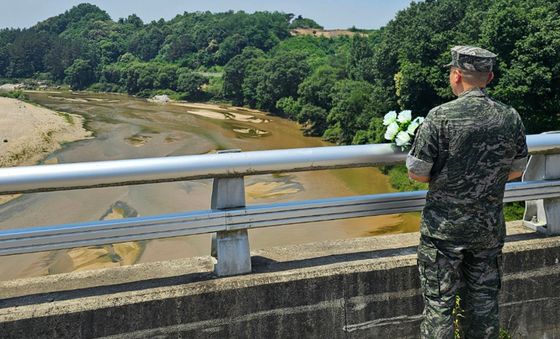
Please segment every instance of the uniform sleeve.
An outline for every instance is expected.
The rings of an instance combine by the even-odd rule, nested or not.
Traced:
[[[408,154],[406,162],[406,166],[409,171],[419,176],[430,177],[430,172],[438,156],[438,135],[439,137],[438,125],[434,122],[432,113],[431,111],[418,129],[411,149]]]
[[[524,171],[527,164],[528,156],[528,149],[526,141],[525,129],[523,123],[518,114],[518,128],[516,140],[515,142],[516,154],[512,162],[511,172],[520,172]]]

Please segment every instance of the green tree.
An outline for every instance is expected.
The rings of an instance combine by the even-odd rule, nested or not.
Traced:
[[[529,134],[559,128],[557,114],[560,110],[558,70],[560,7],[556,2],[543,1],[515,0],[442,0],[412,3],[410,7],[400,12],[375,39],[372,57],[362,58],[371,71],[371,78],[362,77],[374,84],[372,106],[375,116],[393,109],[411,109],[415,115],[425,115],[429,109],[454,98],[449,88],[447,71],[440,66],[450,60],[449,48],[455,45],[478,45],[489,49],[498,54],[498,64],[495,69],[496,79],[488,90],[494,97],[515,107],[521,113]],[[352,51],[349,66],[349,72],[358,68],[352,58],[357,54]]]
[[[334,86],[337,81],[342,79],[343,75],[341,71],[331,66],[325,65],[316,70],[299,85],[298,94],[302,102],[323,108],[328,111],[332,106],[332,100],[331,93]]]
[[[84,89],[95,81],[95,76],[92,68],[88,60],[76,59],[72,65],[68,67],[65,71],[66,77],[65,81],[74,89],[80,90]]]
[[[327,121],[330,127],[325,133],[333,141],[337,143],[350,144],[358,130],[367,130],[371,119],[373,115],[371,108],[371,94],[373,90],[372,85],[364,81],[342,80],[335,84],[332,94],[333,106],[328,116]]]
[[[299,115],[301,111],[301,103],[299,100],[295,100],[291,97],[284,97],[277,101],[276,106],[276,108],[286,116],[290,118],[291,119],[297,120]]]
[[[488,12],[487,18],[482,28],[482,41],[491,46],[495,46],[494,50],[499,56],[500,60],[496,84],[491,93],[499,99],[512,105],[520,112],[528,131],[533,133],[556,129],[560,128],[560,123],[557,115],[560,109],[560,66],[560,5],[554,2],[542,1],[515,1],[503,0],[498,3],[494,3]],[[492,31],[491,25],[495,26]]]
[[[333,67],[325,65],[317,69],[299,85],[298,91],[300,106],[304,106],[296,116],[295,119],[304,125],[305,129],[305,134],[317,136],[321,136],[328,127],[327,119],[328,113],[332,107],[332,99],[331,94],[337,81],[342,79],[343,75],[342,71]]]
[[[276,45],[271,52],[272,56],[279,54],[292,53],[297,52],[304,58],[313,70],[330,62],[327,57],[336,53],[336,50],[340,45],[345,43],[346,38],[331,38],[308,36],[297,36],[285,40]]]
[[[258,90],[259,86],[266,83],[267,79],[267,73],[265,69],[268,65],[269,61],[263,57],[259,58],[251,59],[248,63],[246,67],[242,85],[243,103],[253,108],[257,107],[257,104],[261,103],[262,98],[258,99]],[[262,88],[260,95],[264,94]]]
[[[28,30],[24,30],[16,36],[13,42],[7,46],[9,57],[9,63],[6,70],[7,77],[23,78],[32,76],[36,73],[42,72],[45,70],[44,65],[44,53],[48,48],[54,36],[48,33],[42,32],[37,32],[30,29]]]
[[[174,34],[167,37],[164,45],[159,53],[163,54],[165,59],[171,61],[175,61],[180,59],[191,53],[196,52],[196,49],[193,43],[191,35],[184,33],[186,34]]]
[[[157,73],[157,66],[150,64],[138,64],[138,67],[134,68],[138,75],[137,81],[136,85],[139,91],[147,90],[155,88],[154,83],[155,85]]]
[[[218,65],[224,65],[231,59],[235,56],[241,53],[248,43],[247,38],[239,34],[235,34],[228,37],[219,45],[219,48],[215,55],[215,60]]]
[[[243,50],[241,54],[234,57],[225,65],[224,70],[223,93],[225,97],[233,101],[234,105],[242,105],[244,102],[243,86],[247,69],[251,61],[255,59],[264,57],[264,53],[260,50],[252,47],[248,47]]]
[[[83,54],[83,48],[80,41],[70,41],[57,37],[53,42],[50,48],[46,52],[43,59],[45,70],[51,74],[52,79],[56,81],[63,81],[65,77],[65,70],[77,59]]]
[[[135,14],[131,14],[126,18],[120,18],[118,22],[121,24],[126,25],[130,25],[136,29],[141,29],[144,25],[142,19]]]
[[[354,136],[353,141],[352,139],[352,144],[360,144],[373,143],[371,144],[387,142],[384,137],[385,131],[385,127],[383,124],[383,118],[376,117],[371,118],[369,126],[367,130],[358,130]]]
[[[176,87],[177,76],[171,76],[172,71],[161,69],[162,60],[175,64],[174,67],[186,67],[195,70],[226,64],[246,47],[257,47],[269,51],[281,41],[290,37],[288,28],[292,15],[276,12],[258,12],[250,14],[243,12],[212,13],[208,12],[185,13],[167,21],[162,19],[145,25],[139,17],[133,14],[114,23],[107,13],[93,5],[81,4],[64,13],[41,22],[29,29],[21,30],[8,29],[0,30],[0,58],[1,75],[9,77],[39,77],[62,81],[67,78],[65,72],[77,59],[88,60],[96,80],[103,84],[94,88],[118,89],[133,94],[142,91]],[[153,62],[155,67],[139,64],[127,56],[132,65],[123,65],[125,53],[135,54],[140,60]],[[241,93],[242,79],[237,84],[237,92]],[[218,86],[221,81],[214,81],[213,86]],[[107,67],[116,63],[117,67]]]
[[[222,100],[224,99],[223,88],[223,82],[224,82],[222,77],[210,77],[208,85],[206,91],[209,96],[213,99],[218,100]]]
[[[196,73],[189,71],[180,71],[177,82],[177,90],[183,93],[183,97],[186,99],[195,100],[201,98],[203,95],[203,86],[208,84],[209,80],[205,77]]]
[[[349,77],[353,80],[362,80],[373,81],[374,78],[372,72],[371,65],[373,52],[368,39],[357,34],[352,37],[350,46],[348,66],[348,70],[347,70]]]
[[[128,50],[137,56],[141,59],[147,61],[152,59],[158,55],[160,48],[164,41],[165,37],[162,31],[155,24],[148,28],[139,31],[135,34],[133,36],[130,41]]]
[[[256,86],[255,95],[256,107],[274,112],[276,109],[276,102],[283,97],[297,97],[297,89],[299,85],[309,73],[309,66],[302,60],[302,56],[298,53],[284,53],[276,55],[266,64],[262,72],[258,72]]]
[[[290,24],[289,28],[291,29],[302,28],[306,28],[323,29],[323,26],[319,25],[318,23],[311,19],[302,17],[301,15],[298,15]]]
[[[75,26],[79,26],[92,21],[99,21],[110,20],[110,16],[98,7],[87,3],[82,3],[59,15],[48,19],[37,24],[34,28],[37,31],[41,31],[56,34],[61,34],[70,27]]]
[[[304,134],[314,136],[322,136],[327,128],[328,127],[327,120],[328,112],[325,108],[317,106],[310,104],[306,104],[301,107],[299,114],[297,116],[297,121],[305,126]]]
[[[0,46],[0,77],[5,77],[6,75],[6,71],[9,64],[9,56],[8,51],[6,47],[2,46],[1,48]]]
[[[177,77],[178,67],[174,65],[162,64],[158,68],[155,78],[154,87],[160,89],[166,89],[177,90]]]

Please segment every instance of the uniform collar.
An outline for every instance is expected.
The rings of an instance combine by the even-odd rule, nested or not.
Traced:
[[[486,96],[486,91],[485,93],[484,89],[478,88],[474,88],[463,92],[459,95],[459,98],[468,97],[482,97]]]

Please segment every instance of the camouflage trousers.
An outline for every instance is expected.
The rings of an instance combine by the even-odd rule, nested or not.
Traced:
[[[460,296],[460,305],[462,309],[460,320],[461,338],[499,338],[498,295],[501,285],[501,256],[502,245],[488,249],[478,249],[462,244],[457,244],[422,236],[418,250],[418,264],[424,301],[424,317],[421,327],[421,338],[454,338],[454,316],[453,312],[456,302],[456,295]]]

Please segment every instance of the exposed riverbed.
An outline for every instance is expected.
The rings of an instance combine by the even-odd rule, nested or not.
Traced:
[[[330,145],[318,138],[305,137],[296,123],[254,110],[217,105],[180,103],[158,104],[127,96],[110,94],[38,92],[28,94],[32,101],[56,111],[77,114],[85,118],[87,128],[94,133],[95,138],[75,142],[67,145],[44,160],[47,164],[211,153],[217,150],[238,148],[244,151],[326,146]],[[212,180],[194,181],[32,194],[27,194],[0,206],[0,229],[18,228],[105,219],[153,215],[209,208]],[[0,280],[143,262],[210,254],[210,235],[204,235],[74,249],[23,255],[0,257]],[[375,168],[361,168],[246,177],[247,204],[278,202],[364,194],[383,193],[392,191],[387,178]],[[255,249],[287,244],[296,244],[336,239],[415,231],[418,227],[419,213],[410,213],[271,228],[250,231],[251,248]]]

